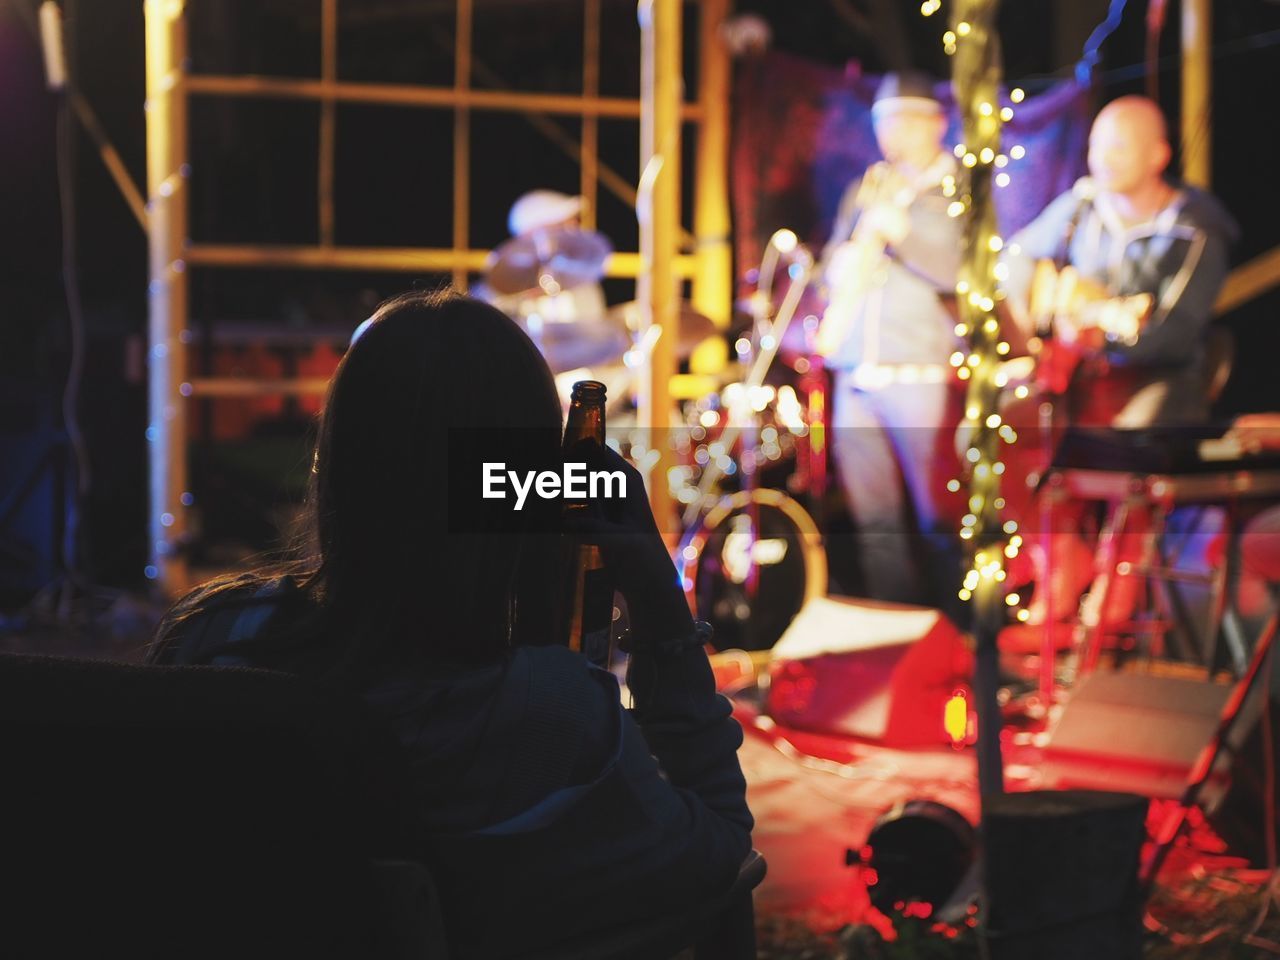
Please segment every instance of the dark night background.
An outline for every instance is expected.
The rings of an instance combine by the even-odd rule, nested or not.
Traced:
[[[68,317],[63,290],[59,192],[55,168],[56,95],[46,92],[35,26],[36,0],[0,1],[0,492],[19,486],[56,430],[67,363]],[[73,183],[76,262],[89,345],[78,413],[88,441],[92,486],[85,507],[86,573],[96,582],[138,586],[146,553],[145,344],[147,263],[145,238],[80,128],[75,125]],[[315,104],[203,99],[191,110],[192,236],[204,241],[315,242],[317,108]],[[452,216],[452,111],[339,106],[337,124],[335,215],[338,244],[449,246]],[[1213,187],[1243,227],[1232,261],[1238,265],[1280,243],[1280,194],[1274,185],[1274,97],[1280,83],[1280,2],[1236,0],[1215,5]],[[868,73],[909,64],[946,74],[939,40],[947,10],[927,20],[906,0],[742,0],[736,10],[760,14],[773,26],[773,48],[831,65],[857,58]],[[137,183],[145,185],[143,12],[141,0],[65,0],[72,73]],[[354,326],[374,302],[411,283],[435,284],[441,277],[198,270],[192,284],[192,326],[212,319]],[[476,0],[475,86],[577,93],[581,88],[582,9],[579,0]],[[316,76],[319,71],[319,0],[189,0],[193,71]],[[345,0],[340,3],[340,79],[447,85],[453,80],[453,4],[444,0]],[[506,238],[506,211],[516,195],[539,186],[577,192],[577,166],[514,114],[472,113],[471,247],[490,248]],[[1001,17],[1007,79],[1034,90],[1071,69],[1087,34],[1106,14],[1103,0],[1007,0]],[[1273,291],[1222,319],[1237,334],[1239,359],[1219,413],[1280,408],[1273,370],[1280,294]],[[602,95],[638,95],[639,33],[631,0],[603,0]],[[1119,28],[1103,48],[1099,100],[1142,90],[1145,4],[1131,0]],[[634,121],[601,121],[601,158],[631,182],[637,178],[638,131]],[[1161,96],[1176,131],[1178,88],[1178,4],[1171,3],[1161,46]],[[633,211],[601,189],[598,225],[619,250],[636,249]],[[686,84],[695,90],[696,4],[689,4]],[[627,284],[609,286],[610,301],[630,298]],[[556,118],[569,135],[578,136],[578,121]],[[0,571],[6,568],[0,527]]]

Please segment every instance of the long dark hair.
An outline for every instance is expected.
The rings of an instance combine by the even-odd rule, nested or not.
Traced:
[[[354,677],[385,668],[437,662],[489,663],[499,661],[513,645],[549,642],[559,573],[550,501],[529,502],[521,512],[479,500],[481,460],[513,460],[551,465],[560,457],[561,411],[552,375],[536,347],[515,322],[489,305],[452,291],[406,293],[382,304],[358,330],[330,385],[316,441],[302,556],[284,567],[274,566],[209,584],[180,601],[160,629],[159,644],[175,643],[184,623],[233,597],[243,603],[254,585],[288,573],[301,588],[301,611],[282,635],[263,641],[291,662],[314,662],[316,671]]]

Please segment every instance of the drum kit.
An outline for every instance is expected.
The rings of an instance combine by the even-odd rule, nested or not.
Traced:
[[[702,617],[715,625],[718,648],[769,650],[806,599],[825,592],[828,571],[816,521],[787,490],[820,503],[825,474],[822,370],[811,348],[817,320],[812,316],[792,324],[809,282],[813,260],[801,246],[785,243],[768,247],[756,295],[737,306],[745,321],[725,332],[688,303],[680,303],[676,358],[686,362],[698,345],[713,337],[733,336],[730,362],[701,395],[683,398],[670,432],[675,462],[667,477],[673,499],[681,506],[684,533],[675,554],[686,591]],[[632,400],[643,361],[642,306],[634,301],[606,308],[600,282],[612,245],[599,233],[561,226],[515,237],[495,250],[485,280],[488,299],[518,322],[543,354],[566,401],[574,380],[603,380],[609,393],[609,437],[623,455],[639,463],[648,453],[645,431],[637,426]],[[783,291],[775,304],[773,286],[780,277]]]

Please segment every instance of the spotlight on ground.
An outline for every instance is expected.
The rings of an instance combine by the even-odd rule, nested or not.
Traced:
[[[894,805],[877,819],[857,857],[862,866],[871,903],[886,916],[908,904],[928,905],[934,911],[951,899],[974,861],[976,849],[976,832],[967,819],[950,807],[930,800],[911,800]]]

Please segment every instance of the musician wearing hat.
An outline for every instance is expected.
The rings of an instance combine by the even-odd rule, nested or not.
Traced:
[[[959,551],[938,513],[939,496],[955,467],[944,425],[950,427],[949,358],[956,348],[955,320],[947,305],[955,287],[962,248],[961,222],[947,214],[957,163],[944,144],[947,120],[930,78],[910,72],[886,75],[871,108],[877,142],[884,157],[847,188],[819,268],[829,291],[829,304],[817,333],[817,350],[834,373],[832,448],[857,532],[865,593],[877,599],[937,605],[950,595]]]

